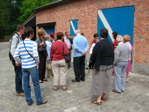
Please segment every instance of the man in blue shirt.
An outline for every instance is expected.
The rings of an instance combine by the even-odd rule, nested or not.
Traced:
[[[86,38],[80,34],[80,30],[77,30],[75,31],[76,37],[75,36],[73,41],[74,49],[74,58],[73,63],[74,67],[75,79],[72,80],[72,82],[80,82],[80,80],[83,81],[85,81],[85,55],[86,55],[89,48],[88,42]]]

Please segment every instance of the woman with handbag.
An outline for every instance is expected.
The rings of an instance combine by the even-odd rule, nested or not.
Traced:
[[[44,39],[45,33],[46,32],[42,29],[39,29],[38,32],[38,36],[39,36],[36,40],[36,41],[38,45],[39,60],[40,60],[38,67],[39,73],[39,82],[42,83],[44,82],[42,81],[47,81],[45,78],[46,64],[47,53],[46,48],[46,44]]]
[[[65,43],[62,41],[64,36],[65,35],[61,32],[59,32],[55,35],[57,35],[57,38],[58,40],[52,43],[50,51],[50,57],[52,61],[52,70],[54,75],[54,79],[52,80],[54,80],[53,85],[54,85],[53,90],[57,91],[58,89],[58,85],[59,83],[62,87],[63,91],[67,90],[66,83],[67,66],[67,64],[66,64],[64,56],[68,54],[68,49],[66,43]]]

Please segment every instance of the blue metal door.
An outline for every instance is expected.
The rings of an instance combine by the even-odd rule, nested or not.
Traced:
[[[46,33],[46,35],[50,35],[50,33],[54,33],[55,32],[54,27],[55,26],[45,26],[43,27]]]
[[[71,36],[75,36],[75,32],[74,34],[75,30],[79,29],[78,28],[78,20],[76,19],[74,20],[70,20],[70,34]]]
[[[133,42],[133,35],[134,19],[134,6],[130,6],[128,7],[112,8],[108,9],[98,10],[98,22],[97,29],[99,34],[100,30],[100,29],[105,28],[107,28],[109,32],[109,36],[108,37],[111,42],[113,42],[112,32],[114,31],[118,32],[118,34],[123,36],[127,34],[131,37],[131,45]]]

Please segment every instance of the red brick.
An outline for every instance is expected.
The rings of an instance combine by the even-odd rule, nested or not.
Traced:
[[[72,19],[79,19],[78,24],[79,29],[84,32],[86,37],[87,37],[88,41],[91,41],[93,37],[93,34],[96,33],[97,29],[97,11],[101,9],[105,9],[118,7],[131,6],[135,6],[134,19],[134,27],[133,54],[133,61],[137,63],[145,64],[149,64],[144,62],[149,62],[149,1],[147,0],[77,0],[72,2],[70,1],[67,3],[54,7],[50,7],[44,10],[36,12],[36,24],[43,23],[56,22],[55,30],[58,31],[63,31],[61,32],[69,31],[70,27],[69,20]]]

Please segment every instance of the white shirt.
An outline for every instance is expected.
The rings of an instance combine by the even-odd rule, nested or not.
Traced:
[[[95,44],[94,42],[91,46],[89,53],[90,54],[92,54],[93,49],[95,45]]]
[[[72,48],[71,47],[71,44],[69,39],[66,37],[64,37],[64,41],[67,45],[68,49]]]

